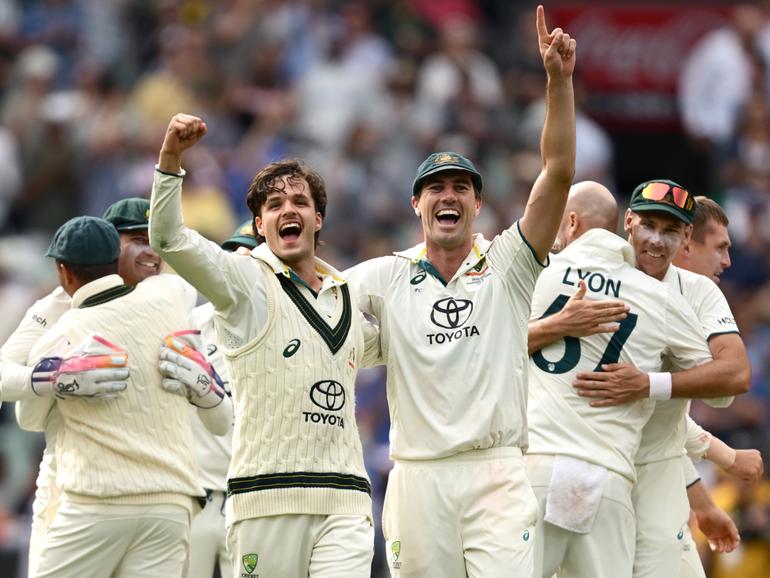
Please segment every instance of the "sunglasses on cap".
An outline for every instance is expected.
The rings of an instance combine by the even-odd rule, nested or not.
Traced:
[[[646,200],[655,201],[662,201],[670,197],[675,205],[685,210],[690,211],[694,205],[694,199],[686,189],[665,183],[653,182],[645,186],[639,195]]]

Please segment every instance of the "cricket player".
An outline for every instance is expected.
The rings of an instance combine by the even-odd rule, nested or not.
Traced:
[[[232,431],[223,436],[213,435],[196,416],[192,420],[199,466],[200,482],[206,493],[206,504],[202,512],[194,518],[191,529],[190,578],[211,578],[218,564],[221,577],[232,575],[232,561],[226,546],[225,503],[227,488],[227,472],[232,454]],[[224,383],[225,389],[229,394],[229,377],[216,334],[214,318],[214,307],[210,302],[193,309],[190,318],[190,326],[199,330],[202,348],[208,362],[216,368]],[[222,243],[222,249],[232,252],[242,247],[252,250],[257,244],[251,219],[237,228],[229,239]]]
[[[536,22],[540,51],[548,77],[548,109],[541,144],[544,166],[532,190],[524,216],[490,242],[473,233],[473,224],[481,206],[482,177],[469,160],[454,152],[431,154],[418,168],[412,191],[412,205],[422,224],[425,242],[408,250],[360,264],[349,271],[349,278],[361,297],[361,309],[379,320],[383,355],[388,371],[387,391],[391,421],[390,452],[395,465],[389,477],[383,515],[388,564],[392,576],[492,577],[531,576],[534,568],[533,541],[538,507],[525,473],[522,451],[526,446],[526,328],[535,281],[543,267],[557,231],[574,170],[575,154],[573,73],[576,42],[560,29],[547,32],[543,7],[538,6]]]
[[[22,428],[34,428],[38,420],[45,419],[45,437],[46,443],[37,478],[28,561],[28,572],[30,577],[35,576],[46,529],[52,520],[58,506],[59,491],[55,484],[56,473],[54,452],[56,432],[60,421],[56,404],[49,409],[46,403],[38,403],[35,399],[16,404],[17,419]],[[158,274],[161,268],[160,258],[149,246],[147,237],[149,200],[140,198],[126,198],[115,203],[106,210],[104,217],[115,226],[120,238],[121,255],[118,261],[118,272],[128,285],[136,285],[146,278]],[[61,287],[57,287],[51,294],[35,303],[26,313],[20,325],[2,348],[3,355],[20,363],[28,363],[29,353],[35,342],[56,323],[63,313],[71,308],[71,298]],[[212,409],[199,409],[198,413],[210,429],[217,431],[227,428],[231,420],[232,407],[228,398]],[[201,367],[193,377],[181,375],[176,379],[166,378],[163,385],[186,391],[198,382],[198,378],[207,374]],[[166,361],[165,370],[174,372],[174,362]],[[183,385],[179,379],[187,378],[188,382]],[[81,389],[85,386],[81,376]]]
[[[171,120],[159,156],[151,204],[150,238],[152,245],[172,267],[212,302],[218,345],[225,357],[236,411],[226,507],[227,540],[235,574],[244,578],[258,576],[369,577],[373,548],[371,489],[365,470],[354,410],[354,381],[358,366],[379,361],[379,341],[375,331],[364,333],[363,320],[348,285],[338,272],[315,256],[315,245],[323,223],[326,205],[325,185],[321,177],[296,160],[271,163],[255,176],[246,199],[253,216],[255,237],[266,240],[249,255],[231,254],[184,226],[181,211],[182,153],[206,134],[206,124],[198,118],[180,113]]]
[[[166,335],[185,327],[196,296],[177,276],[156,275],[133,287],[117,275],[121,240],[110,222],[92,217],[75,217],[58,229],[46,254],[55,259],[61,286],[72,299],[71,307],[35,345],[29,355],[34,360],[54,354],[71,354],[77,344],[89,340],[114,355],[128,355],[130,372],[127,390],[109,403],[92,404],[85,401],[56,402],[60,423],[55,442],[56,485],[61,491],[60,503],[47,531],[36,577],[116,575],[147,577],[181,575],[188,556],[190,519],[196,508],[196,497],[204,495],[197,481],[192,435],[186,400],[163,390],[158,365],[158,345]],[[37,430],[46,428],[45,417],[37,422]]]
[[[542,526],[536,534],[536,543],[542,550],[543,568],[538,574],[549,578],[558,570],[565,575],[601,577],[631,577],[634,559],[635,525],[631,491],[636,478],[634,463],[643,427],[652,414],[655,402],[646,398],[626,405],[603,408],[591,407],[571,386],[577,373],[612,363],[630,362],[650,373],[660,371],[664,359],[675,359],[680,368],[693,367],[712,360],[700,323],[691,308],[678,293],[634,268],[634,254],[631,246],[613,233],[618,219],[617,206],[611,192],[598,183],[586,182],[572,186],[557,244],[566,248],[553,258],[551,267],[539,277],[533,298],[532,319],[547,318],[563,308],[572,294],[588,291],[592,299],[619,298],[629,307],[614,333],[564,337],[562,341],[539,348],[536,334],[531,341],[529,419],[530,443],[527,458],[528,473],[541,507]]]
[[[603,407],[628,403],[648,396],[658,400],[653,415],[644,428],[640,447],[636,457],[637,483],[634,488],[634,508],[637,518],[637,532],[634,577],[679,577],[682,554],[694,546],[688,538],[687,527],[689,508],[685,489],[687,480],[682,461],[686,436],[686,415],[689,409],[689,399],[737,395],[748,390],[750,367],[743,343],[726,300],[714,283],[708,278],[671,265],[681,246],[689,240],[696,205],[692,195],[677,183],[667,180],[643,182],[634,190],[624,223],[640,269],[678,291],[692,307],[705,331],[714,363],[685,371],[648,374],[629,364],[605,364],[601,372],[580,372],[574,383],[580,394],[593,399],[592,406]]]

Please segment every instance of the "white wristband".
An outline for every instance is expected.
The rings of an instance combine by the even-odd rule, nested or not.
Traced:
[[[672,387],[672,377],[671,373],[665,372],[660,373],[649,373],[649,398],[657,400],[667,400],[671,399]]]

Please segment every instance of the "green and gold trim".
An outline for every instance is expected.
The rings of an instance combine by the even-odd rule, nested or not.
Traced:
[[[282,274],[275,275],[281,284],[282,288],[314,330],[319,334],[328,346],[333,354],[340,350],[347,338],[350,329],[352,317],[352,306],[348,286],[344,284],[339,286],[341,291],[343,304],[343,311],[340,319],[335,327],[331,328],[303,295],[293,282]]]
[[[83,300],[81,304],[77,307],[82,308],[86,308],[96,306],[108,302],[126,295],[134,291],[135,286],[123,285],[119,285],[100,292],[90,296]]]
[[[359,491],[371,495],[371,485],[367,479],[350,474],[319,472],[293,472],[287,473],[266,474],[228,479],[227,485],[228,489],[228,496],[256,491],[295,488],[322,488]]]

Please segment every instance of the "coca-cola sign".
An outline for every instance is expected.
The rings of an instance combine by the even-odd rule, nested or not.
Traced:
[[[688,6],[658,7],[597,5],[591,6],[553,8],[550,12],[552,25],[562,27],[578,40],[578,56],[577,73],[589,96],[586,106],[591,114],[609,124],[640,125],[659,128],[663,125],[675,125],[677,121],[676,104],[676,87],[683,62],[691,49],[705,34],[727,23],[728,6],[704,7]]]

